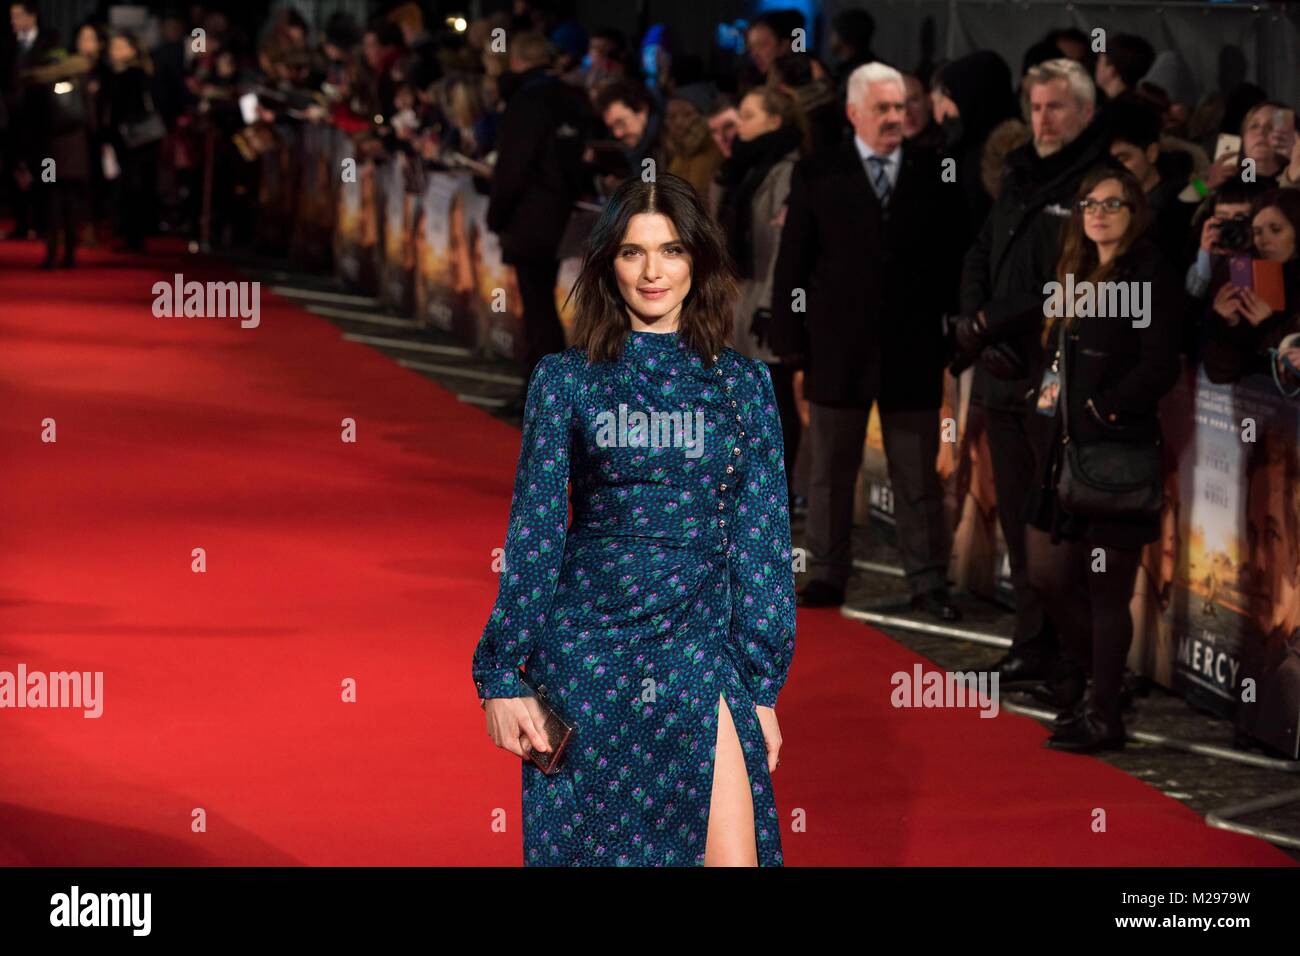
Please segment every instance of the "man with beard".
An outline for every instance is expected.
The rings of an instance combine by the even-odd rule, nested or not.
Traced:
[[[1087,71],[1074,60],[1060,58],[1042,62],[1028,71],[1021,88],[1030,105],[1033,140],[1008,155],[999,196],[965,258],[961,283],[962,314],[953,322],[954,375],[976,362],[971,401],[984,408],[1001,525],[1008,552],[1016,609],[1016,623],[1011,650],[998,664],[1002,686],[1036,683],[1055,676],[1059,651],[1056,636],[1028,579],[1025,552],[1026,503],[1037,467],[1029,431],[1042,360],[1040,340],[1044,306],[1044,285],[1053,279],[1063,232],[1078,185],[1086,171],[1106,157],[1107,139],[1094,116],[1095,87]]]

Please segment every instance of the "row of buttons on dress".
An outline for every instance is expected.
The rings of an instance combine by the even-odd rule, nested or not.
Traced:
[[[719,485],[719,491],[723,496],[718,504],[718,512],[725,512],[727,501],[725,494],[728,486],[725,480]],[[718,527],[724,529],[720,543],[726,548],[729,540],[725,531],[726,521],[725,516],[719,516]],[[719,377],[724,376],[721,367],[718,363],[718,356],[714,354],[715,370]],[[733,463],[728,463],[725,470],[726,475],[734,474],[735,468]],[[733,458],[741,455],[741,448],[738,443],[732,450]],[[742,428],[738,433],[737,440],[738,442],[746,436]],[[729,403],[734,410],[737,406],[737,401],[732,397]],[[737,412],[735,416],[737,422],[743,425],[742,416]],[[730,388],[726,386],[723,380],[729,396]]]

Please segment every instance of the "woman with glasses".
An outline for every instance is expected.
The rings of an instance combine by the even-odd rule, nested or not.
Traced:
[[[1029,413],[1041,468],[1040,486],[1030,498],[1026,539],[1030,578],[1059,631],[1071,671],[1057,686],[1057,700],[1065,707],[1047,744],[1053,748],[1082,752],[1123,747],[1121,680],[1132,637],[1130,606],[1142,547],[1160,536],[1160,515],[1115,509],[1104,517],[1071,513],[1061,502],[1057,488],[1066,441],[1159,444],[1158,401],[1176,382],[1180,369],[1179,347],[1185,302],[1179,280],[1146,233],[1145,199],[1140,183],[1116,163],[1096,168],[1082,180],[1064,237],[1055,277],[1063,290],[1074,290],[1073,302],[1058,293],[1045,301],[1044,360],[1037,411]],[[1108,293],[1121,287],[1109,283],[1123,283],[1128,298]],[[1092,308],[1082,297],[1091,285]],[[1101,308],[1103,300],[1121,308]]]

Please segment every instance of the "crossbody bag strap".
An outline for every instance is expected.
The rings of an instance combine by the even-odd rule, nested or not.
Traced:
[[[1062,319],[1058,342],[1059,374],[1060,378],[1058,391],[1061,408],[1062,423],[1066,444],[1070,439],[1068,413],[1068,401],[1067,386],[1068,372],[1066,354],[1068,350],[1067,331],[1064,319]]]

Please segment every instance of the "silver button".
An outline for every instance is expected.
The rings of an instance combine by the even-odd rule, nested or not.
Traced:
[[[719,525],[720,527],[725,526],[725,519],[719,519]]]
[[[724,510],[726,505],[725,501],[719,501],[718,506],[719,510]]]
[[[745,437],[745,433],[743,430],[739,432],[738,437],[741,438]]]
[[[728,465],[726,469],[726,473],[730,474],[734,472],[734,467],[730,465]]]
[[[736,407],[738,405],[737,404],[736,400],[732,399],[730,403],[732,407]]]
[[[728,486],[724,483],[720,485],[720,491],[725,491],[727,487]]]
[[[733,455],[737,455],[741,454],[741,449],[738,447],[734,448],[733,449]]]

